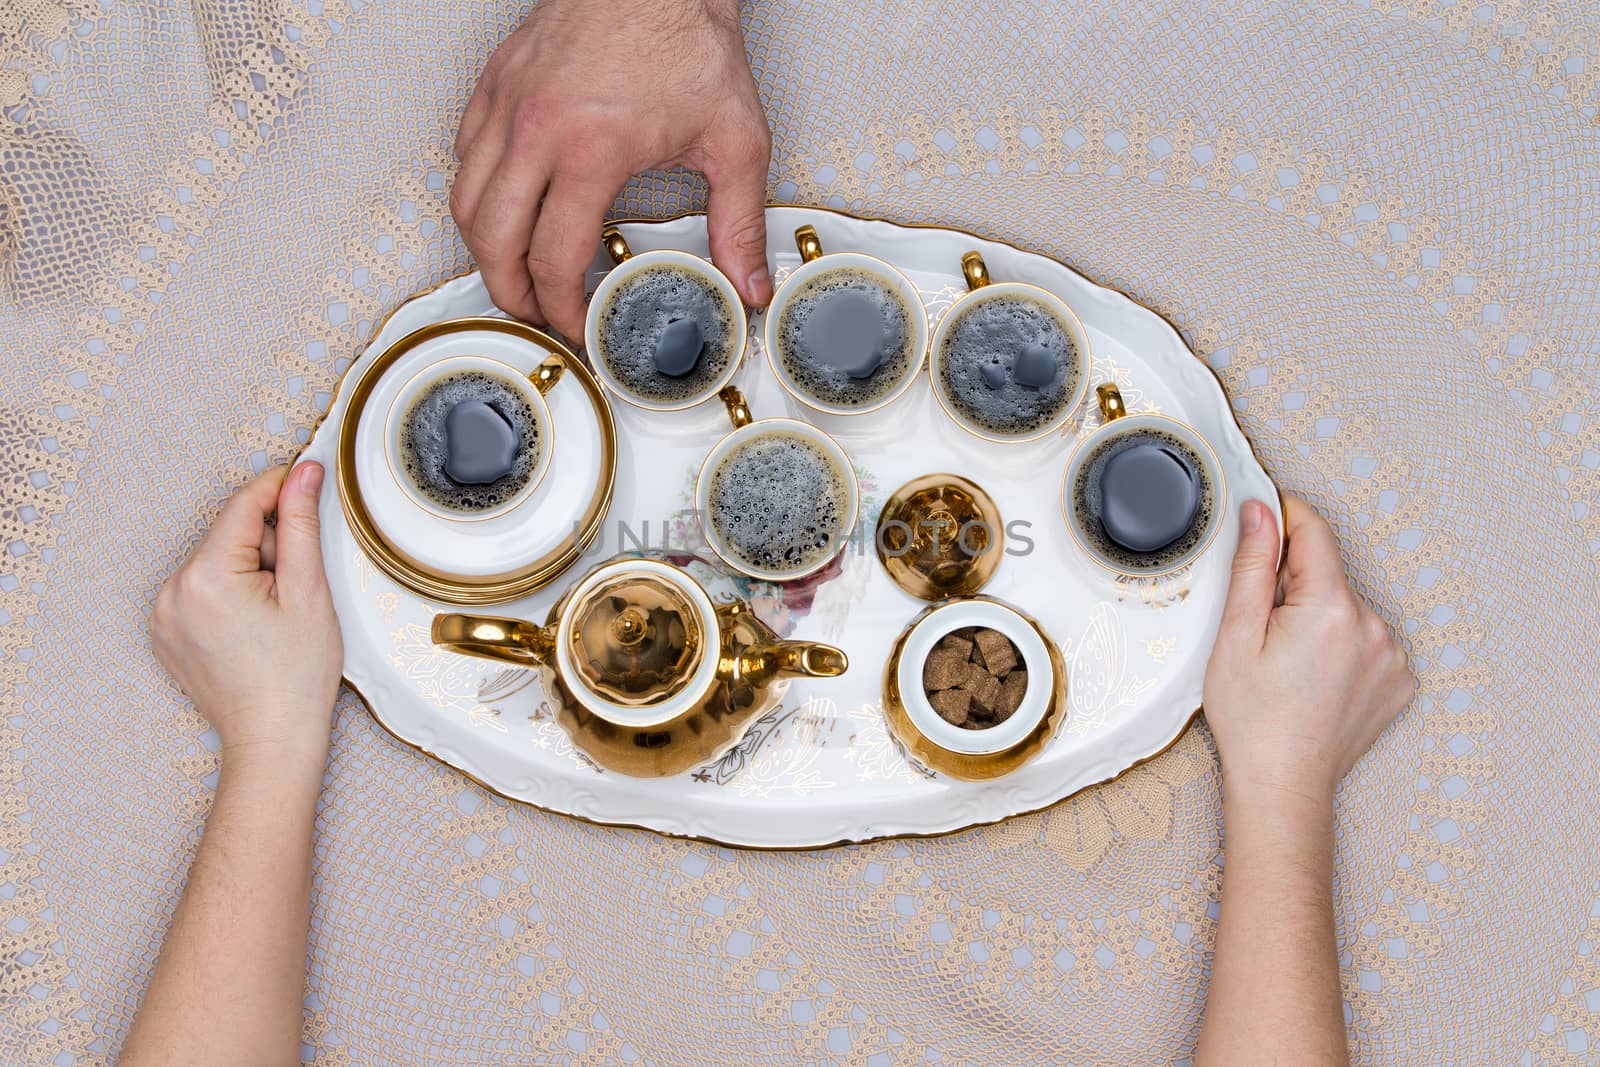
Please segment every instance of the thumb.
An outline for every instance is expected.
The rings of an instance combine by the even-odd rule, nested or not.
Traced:
[[[710,188],[708,199],[708,236],[712,260],[733,282],[743,301],[751,307],[765,306],[772,297],[772,284],[766,256],[765,194],[770,152],[770,138],[764,125],[726,140],[706,163],[706,175]]]
[[[324,470],[320,463],[306,462],[296,467],[286,478],[278,501],[276,535],[276,576],[279,586],[298,598],[307,599],[326,587],[320,542],[319,497],[324,478]]]
[[[1222,629],[1236,639],[1255,642],[1257,648],[1263,641],[1268,619],[1274,606],[1280,545],[1277,523],[1266,505],[1256,500],[1246,500],[1240,511],[1241,533],[1233,562],[1231,579],[1221,622]]]

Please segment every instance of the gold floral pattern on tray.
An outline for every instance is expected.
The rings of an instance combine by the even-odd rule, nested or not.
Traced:
[[[1131,669],[1125,625],[1109,604],[1102,601],[1093,608],[1084,629],[1077,639],[1063,642],[1063,655],[1068,665],[1069,689],[1069,714],[1063,729],[1069,734],[1086,735],[1103,727],[1119,714],[1126,714],[1155,683],[1155,678],[1138,674]]]
[[[935,773],[906,752],[899,740],[886,728],[881,701],[847,709],[844,713],[846,724],[851,731],[846,758],[856,769],[856,776],[863,781],[894,777],[909,781],[933,777]]]
[[[484,670],[471,660],[441,651],[433,644],[428,627],[418,622],[408,622],[390,634],[390,664],[398,671],[399,676],[417,697],[436,708],[460,711],[475,725],[489,725],[503,732],[506,727],[498,722],[498,713],[484,707],[478,695]]]
[[[573,744],[571,738],[558,724],[555,711],[540,691],[538,703],[527,718],[532,731],[530,741],[535,747],[562,757],[570,758],[575,765],[598,774],[605,774],[607,770]]]
[[[733,749],[691,775],[693,781],[728,786],[740,797],[764,797],[781,788],[801,798],[836,786],[836,782],[823,776],[819,763],[822,748],[826,745],[836,725],[836,709],[831,700],[814,696],[790,706],[779,705],[756,722]]]

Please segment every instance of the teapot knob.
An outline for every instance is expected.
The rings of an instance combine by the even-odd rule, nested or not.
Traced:
[[[625,646],[632,647],[645,639],[649,630],[649,621],[637,607],[630,605],[613,618],[611,625],[612,635],[617,642]]]

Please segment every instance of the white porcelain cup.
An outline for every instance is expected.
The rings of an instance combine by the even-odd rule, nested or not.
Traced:
[[[555,446],[552,418],[544,395],[559,379],[565,368],[561,357],[551,356],[530,376],[495,358],[460,354],[440,360],[421,369],[400,387],[386,414],[384,428],[385,457],[390,474],[411,502],[424,511],[454,522],[478,522],[502,516],[520,507],[532,496],[550,466]],[[482,510],[454,510],[446,507],[427,496],[405,469],[403,458],[403,434],[407,414],[429,389],[443,379],[464,372],[481,372],[503,382],[527,403],[539,432],[538,454],[527,482],[511,497],[493,508]]]
[[[701,466],[696,485],[696,507],[706,545],[728,566],[751,577],[772,582],[792,581],[814,573],[831,563],[851,541],[859,513],[859,487],[849,455],[830,435],[806,422],[787,418],[753,419],[743,397],[735,387],[729,386],[721,392],[734,428],[712,448]],[[745,562],[718,530],[718,516],[714,514],[712,492],[714,476],[724,461],[736,451],[753,441],[769,435],[786,435],[799,438],[815,446],[837,470],[844,484],[846,494],[838,529],[833,532],[834,543],[825,554],[809,563],[789,569],[762,569]]]
[[[730,280],[710,262],[694,254],[674,249],[662,249],[633,254],[619,230],[608,229],[603,236],[604,247],[616,265],[602,280],[591,297],[585,323],[585,349],[591,365],[608,392],[630,406],[652,412],[682,411],[705,402],[731,381],[741,364],[747,347],[748,319],[740,297]],[[649,396],[621,381],[609,361],[601,339],[602,319],[618,290],[646,271],[664,268],[686,272],[708,283],[719,296],[727,315],[730,345],[725,364],[687,395],[666,399]]]
[[[1158,413],[1127,413],[1119,389],[1110,382],[1097,387],[1098,400],[1105,422],[1075,447],[1064,470],[1061,493],[1062,516],[1075,542],[1094,562],[1119,575],[1136,578],[1155,577],[1177,571],[1198,559],[1214,541],[1226,515],[1227,495],[1225,478],[1214,452],[1199,432],[1182,421]],[[1191,458],[1201,478],[1199,509],[1189,531],[1171,546],[1148,553],[1137,553],[1117,545],[1104,531],[1088,528],[1093,519],[1080,513],[1079,500],[1084,491],[1084,481],[1092,475],[1091,465],[1104,447],[1121,439],[1144,432],[1173,441]]]
[[[1009,444],[1038,441],[1057,432],[1071,419],[1086,395],[1090,366],[1089,338],[1079,319],[1061,298],[1043,288],[1022,282],[992,282],[980,253],[971,250],[962,257],[961,263],[968,290],[945,311],[935,331],[929,353],[929,371],[935,397],[947,415],[966,432],[987,441]],[[982,424],[962,411],[952,395],[945,371],[947,343],[956,324],[986,303],[998,300],[1019,300],[1036,306],[1055,319],[1076,355],[1064,372],[1069,377],[1061,407],[1046,424],[1020,432],[1006,433]]]
[[[927,353],[929,334],[927,315],[919,290],[902,272],[880,258],[856,252],[824,252],[814,228],[806,224],[795,231],[796,243],[803,261],[781,284],[765,314],[763,339],[771,369],[785,391],[807,409],[830,416],[853,416],[879,411],[903,395],[920,372]],[[812,284],[834,274],[863,273],[897,295],[907,312],[906,362],[894,380],[877,387],[881,390],[871,401],[854,405],[832,402],[807,390],[787,368],[778,344],[794,299],[804,294]]]

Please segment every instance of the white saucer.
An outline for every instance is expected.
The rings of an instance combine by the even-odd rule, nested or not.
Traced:
[[[339,483],[346,515],[376,564],[397,581],[430,598],[455,603],[486,604],[522,596],[544,585],[577,559],[604,519],[615,480],[616,434],[606,402],[590,372],[561,342],[525,324],[496,318],[470,318],[434,323],[393,342],[369,367],[353,389],[341,437]],[[567,367],[545,397],[551,418],[549,470],[532,494],[509,512],[481,520],[454,520],[424,507],[401,486],[387,456],[386,416],[403,387],[419,370],[446,358],[467,355],[489,357],[529,375],[554,355]]]

